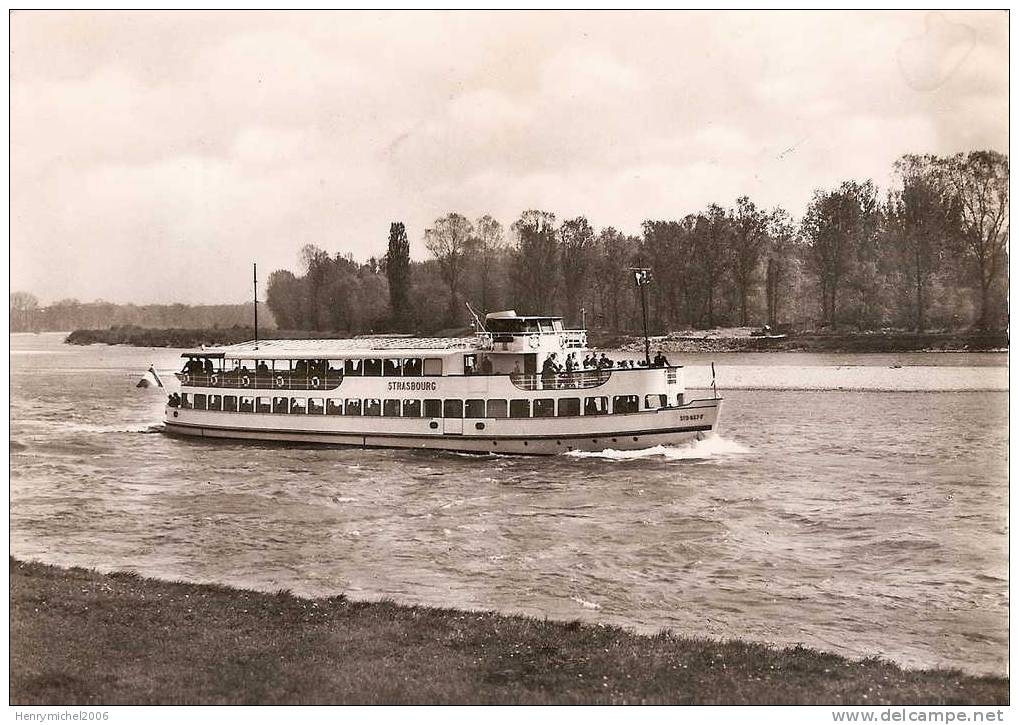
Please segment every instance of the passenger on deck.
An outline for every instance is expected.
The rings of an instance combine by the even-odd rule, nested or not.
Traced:
[[[608,358],[603,351],[600,358],[597,363],[598,368],[604,368],[611,369],[613,366],[613,362]]]
[[[258,375],[270,375],[270,372],[264,360],[260,360],[257,365],[256,371]]]
[[[572,373],[576,369],[577,365],[575,358],[575,353],[571,353],[567,355],[565,362],[565,372]]]
[[[210,359],[205,359],[203,368],[205,375],[214,375],[214,370],[212,362]]]
[[[588,354],[582,362],[583,369],[590,369],[595,367],[595,361],[592,354]]]
[[[520,375],[521,373],[520,363],[518,359],[517,361],[514,362],[514,367],[512,373],[514,375]]]
[[[480,367],[482,374],[488,375],[492,374],[493,370],[493,366],[491,360],[488,356],[485,356],[482,361]]]
[[[556,373],[558,372],[558,366],[555,360],[556,354],[552,353],[546,357],[542,367],[542,387],[546,389],[553,388],[554,386]]]
[[[668,367],[669,363],[667,359],[664,355],[662,350],[659,349],[653,361],[653,365],[656,367]]]

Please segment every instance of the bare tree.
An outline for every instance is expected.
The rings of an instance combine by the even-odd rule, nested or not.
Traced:
[[[594,231],[584,216],[563,221],[559,230],[559,257],[565,307],[564,315],[568,323],[579,324],[579,312],[580,302],[587,292],[589,271],[594,244]]]
[[[480,304],[483,312],[488,312],[491,299],[493,267],[505,248],[505,239],[502,225],[491,216],[485,215],[478,219],[475,226],[475,256],[477,263],[480,291]]]
[[[556,218],[553,213],[535,210],[524,211],[511,228],[516,240],[516,248],[513,258],[513,275],[518,301],[528,312],[551,315],[553,302],[558,291],[559,268],[558,249],[556,234]]]
[[[978,151],[967,154],[958,154],[939,163],[958,205],[962,234],[963,251],[973,268],[980,297],[979,329],[986,329],[990,326],[991,290],[998,277],[1006,269],[1009,234],[1009,157],[993,151]]]
[[[792,275],[792,268],[795,263],[797,232],[791,216],[783,209],[778,207],[770,214],[766,272],[766,312],[768,324],[773,327],[777,326],[782,317],[782,303]]]
[[[729,237],[732,275],[737,287],[740,301],[740,313],[741,325],[749,325],[748,303],[757,270],[768,240],[767,233],[769,220],[766,212],[759,210],[747,196],[738,198],[735,210],[730,210],[731,233]]]
[[[457,213],[452,213],[436,220],[433,227],[425,231],[425,247],[432,253],[439,265],[443,279],[448,289],[449,295],[447,311],[447,323],[453,325],[462,317],[459,305],[463,274],[472,251],[474,240],[474,227],[467,218]]]
[[[854,273],[859,249],[867,247],[876,229],[877,211],[876,189],[871,181],[862,182],[846,181],[835,191],[816,191],[803,220],[802,227],[810,253],[809,257],[818,279],[821,293],[822,325],[837,324],[839,296],[850,275]]]
[[[885,216],[888,233],[891,243],[898,252],[898,277],[907,279],[912,290],[914,301],[913,318],[915,331],[921,332],[925,330],[931,278],[939,269],[952,237],[958,230],[958,209],[950,190],[937,173],[935,157],[909,155],[901,158],[895,165],[895,171],[901,182],[902,187],[890,194]]]

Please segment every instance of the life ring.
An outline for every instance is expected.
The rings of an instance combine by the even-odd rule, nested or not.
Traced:
[[[320,387],[321,383],[320,378],[316,376],[311,378],[311,384],[312,388],[317,389]]]
[[[214,374],[210,377],[210,385],[214,387],[218,385],[218,375]]]
[[[528,338],[528,344],[531,348],[536,349],[540,346],[540,339],[536,336],[533,335]]]
[[[567,339],[565,335],[560,335],[558,339],[559,339],[559,343],[561,348],[565,349],[567,346]]]
[[[285,380],[282,375],[278,375],[275,379],[275,387],[280,388],[286,387]]]
[[[244,388],[250,387],[250,380],[249,376],[245,375],[241,377],[241,383],[242,387],[246,387]]]

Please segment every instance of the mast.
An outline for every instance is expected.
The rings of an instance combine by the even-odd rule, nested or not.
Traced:
[[[630,268],[634,275],[635,281],[640,291],[642,312],[642,317],[645,347],[645,355],[647,367],[651,366],[649,333],[648,330],[647,309],[646,294],[645,288],[650,282],[650,268]]]
[[[253,263],[253,280],[254,302],[254,349],[258,350],[258,308],[257,285],[257,263]]]

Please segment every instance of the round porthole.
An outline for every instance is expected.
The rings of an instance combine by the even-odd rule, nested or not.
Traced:
[[[484,430],[485,428],[485,423],[481,422],[476,422],[475,426],[477,430]]]
[[[173,413],[173,417],[177,418],[179,416],[179,412],[178,411],[174,411]]]
[[[562,442],[558,440],[556,442],[557,445],[562,445]]]
[[[523,442],[524,446],[528,446],[528,442],[526,441]]]
[[[611,439],[613,443],[617,442],[617,438],[613,438]]]
[[[638,441],[638,437],[633,437],[633,441],[636,442]]]
[[[437,429],[439,424],[435,421],[431,421],[428,426],[432,429]]]

